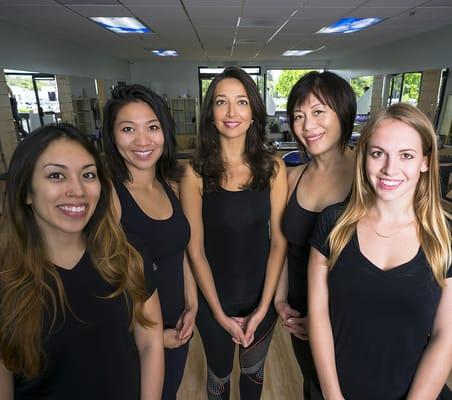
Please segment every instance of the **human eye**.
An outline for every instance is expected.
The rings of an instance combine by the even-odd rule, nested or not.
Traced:
[[[409,153],[402,153],[401,156],[401,158],[405,160],[409,160],[414,158],[413,154]]]
[[[121,128],[121,131],[125,133],[129,133],[133,131],[133,128],[129,126],[124,126],[126,127]]]
[[[60,172],[52,172],[47,175],[48,179],[56,181],[58,181],[62,180],[66,177]]]
[[[89,180],[91,181],[96,179],[97,178],[97,174],[95,172],[91,171],[83,173],[83,178],[87,180]]]
[[[374,158],[381,158],[383,156],[383,152],[379,150],[375,150],[370,152],[370,156]]]
[[[313,111],[313,114],[316,116],[318,116],[322,114],[323,112],[324,114],[324,110],[318,109],[317,109]]]
[[[223,99],[218,99],[215,101],[215,105],[220,106],[226,104],[226,101]]]
[[[156,131],[161,129],[159,124],[152,124],[147,128],[151,131]]]
[[[303,115],[301,114],[295,114],[294,117],[294,121],[301,120],[303,117]]]
[[[240,105],[247,105],[249,104],[248,101],[249,100],[243,99],[241,100],[239,100],[238,103]]]

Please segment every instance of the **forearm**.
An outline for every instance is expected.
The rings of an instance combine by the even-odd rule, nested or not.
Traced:
[[[141,400],[160,400],[162,392],[164,375],[164,355],[163,346],[149,346],[140,352],[141,387]]]
[[[310,344],[323,395],[325,400],[336,399],[343,399],[338,379],[335,360],[334,342],[332,332],[330,320],[328,315],[322,315],[310,309],[309,313],[311,314],[309,332]],[[327,310],[321,314],[328,314]]]
[[[282,238],[271,245],[271,247],[268,259],[266,268],[266,272],[263,290],[261,299],[258,308],[265,312],[267,311],[274,297],[276,288],[278,284],[283,266],[286,250],[286,241]]]
[[[450,338],[450,332],[447,332],[446,334],[431,338],[418,367],[408,395],[406,400],[421,400],[436,399],[441,391],[446,382],[452,366],[452,344]]]
[[[13,374],[9,371],[6,368],[0,360],[0,400],[13,400],[14,396],[13,379]]]
[[[197,289],[196,282],[193,275],[187,256],[184,256],[184,287],[185,309],[192,309],[196,314],[198,306]]]
[[[276,289],[274,299],[274,303],[275,305],[281,302],[287,302],[288,290],[288,272],[287,257],[283,265],[278,283]]]

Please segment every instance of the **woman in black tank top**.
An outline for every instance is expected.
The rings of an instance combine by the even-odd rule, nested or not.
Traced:
[[[292,131],[301,149],[307,151],[312,158],[309,164],[294,168],[288,175],[289,189],[289,198],[283,219],[282,229],[288,242],[287,263],[282,272],[274,302],[283,326],[291,333],[292,345],[304,379],[303,391],[305,400],[316,399],[321,393],[308,341],[307,292],[307,268],[309,256],[309,240],[320,211],[328,205],[341,201],[346,197],[350,189],[352,179],[353,153],[346,145],[351,136],[356,110],[355,94],[349,84],[337,75],[329,72],[311,72],[300,79],[293,88],[288,99],[287,111]]]
[[[190,228],[177,196],[178,188],[177,182],[180,174],[175,155],[175,127],[167,106],[161,98],[149,89],[139,85],[131,85],[115,88],[112,93],[112,98],[106,105],[104,113],[104,141],[107,163],[113,176],[116,198],[116,205],[121,224],[132,242],[134,237],[140,237],[145,243],[149,252],[153,258],[164,326],[165,366],[165,378],[162,398],[166,400],[175,400],[183,375],[188,351],[188,342],[192,334],[197,310],[196,285],[185,255],[185,249],[190,237]]]
[[[198,151],[188,167],[181,184],[181,197],[183,206],[191,226],[192,234],[188,248],[194,272],[200,289],[197,325],[205,350],[208,367],[207,390],[209,399],[228,399],[230,374],[232,370],[235,344],[239,344],[239,357],[241,370],[240,385],[241,398],[248,400],[259,399],[262,390],[264,365],[277,315],[271,303],[284,258],[286,246],[280,227],[280,221],[285,204],[287,191],[285,169],[281,160],[268,153],[263,146],[265,117],[265,109],[255,84],[249,75],[240,69],[230,67],[214,79],[207,92],[201,116],[200,130],[201,134]]]

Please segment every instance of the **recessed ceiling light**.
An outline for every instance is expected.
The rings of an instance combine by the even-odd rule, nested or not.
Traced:
[[[324,46],[322,46],[316,49],[312,49],[294,50],[288,50],[283,53],[282,56],[303,56],[320,50],[326,47]]]
[[[324,27],[316,33],[351,33],[367,28],[380,22],[383,19],[376,17],[370,18],[344,18],[339,20],[330,26]]]
[[[166,57],[174,57],[179,56],[178,52],[174,50],[170,50],[161,49],[157,50],[152,50],[152,53],[157,56]]]
[[[92,20],[100,25],[104,28],[117,33],[152,33],[152,31],[135,18],[131,17],[88,17]]]

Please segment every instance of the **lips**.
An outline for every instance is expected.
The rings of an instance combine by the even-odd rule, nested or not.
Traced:
[[[305,137],[305,138],[308,143],[312,143],[318,141],[322,136],[323,138],[324,133],[319,133],[321,134],[312,135]]]
[[[401,185],[403,182],[403,180],[396,180],[379,178],[378,180],[379,184],[380,187],[385,190],[394,190],[401,186]]]
[[[71,217],[81,217],[87,214],[88,205],[86,204],[79,204],[75,205],[71,204],[63,204],[58,206],[58,209],[64,214]]]
[[[240,122],[236,121],[226,121],[224,122],[223,122],[226,127],[230,129],[236,128],[236,127],[240,125]]]
[[[144,151],[133,151],[133,153],[137,158],[142,159],[146,159],[152,154],[153,150],[148,150]]]

